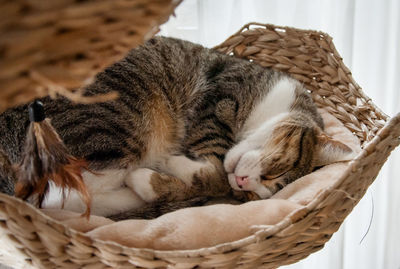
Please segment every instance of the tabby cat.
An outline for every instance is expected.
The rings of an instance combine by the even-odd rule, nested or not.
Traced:
[[[44,97],[45,112],[72,154],[89,162],[91,168],[95,173],[83,172],[85,182],[92,196],[92,214],[107,216],[141,207],[148,203],[165,203],[205,197],[220,197],[233,196],[246,200],[267,198],[298,178],[312,171],[315,167],[350,157],[351,151],[348,147],[327,137],[323,131],[323,123],[309,94],[302,84],[285,74],[264,68],[248,61],[228,56],[189,42],[171,38],[155,37],[142,46],[132,50],[124,59],[107,68],[96,76],[95,81],[86,87],[85,95],[90,96],[116,90],[120,97],[113,101],[86,105],[73,103],[63,98],[52,100]],[[5,111],[0,117],[0,148],[12,163],[19,163],[29,121],[26,105]],[[77,194],[72,191],[65,204],[65,208],[76,211],[84,211],[85,207]],[[44,207],[60,207],[58,189],[52,186]],[[5,173],[1,167],[1,191],[12,194],[10,175]]]

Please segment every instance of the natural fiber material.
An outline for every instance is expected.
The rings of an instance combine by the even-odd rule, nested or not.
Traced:
[[[73,93],[67,90],[75,90],[87,83],[99,70],[123,57],[125,53],[156,33],[159,25],[166,21],[181,0],[59,0],[55,1],[31,0],[0,0],[0,112],[9,107],[28,102],[36,97],[60,94],[68,97],[75,101],[88,102],[114,98],[116,94],[111,94],[94,98],[82,98],[80,91]]]
[[[316,103],[326,109],[356,135],[363,146],[362,152],[352,161],[334,185],[322,192],[304,207],[295,211],[275,225],[261,227],[250,236],[237,241],[203,249],[180,251],[157,251],[149,249],[127,248],[114,243],[94,240],[51,219],[35,208],[15,198],[0,194],[0,225],[7,238],[19,252],[18,257],[25,257],[27,263],[44,268],[53,268],[58,266],[68,268],[86,268],[127,267],[164,268],[170,266],[176,268],[255,268],[259,267],[272,268],[295,262],[322,248],[364,194],[368,187],[373,181],[390,153],[400,142],[400,114],[390,119],[373,104],[354,81],[349,70],[345,67],[329,36],[323,33],[269,25],[249,24],[216,48],[220,51],[249,59],[262,65],[288,72],[301,81],[309,88]],[[7,261],[4,253],[1,259]]]

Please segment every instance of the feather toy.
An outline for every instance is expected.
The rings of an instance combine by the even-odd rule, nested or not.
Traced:
[[[88,170],[87,162],[81,159],[77,159],[68,153],[68,150],[52,125],[49,119],[45,117],[43,104],[39,101],[35,101],[29,105],[29,114],[30,124],[28,130],[23,153],[23,157],[16,170],[17,182],[15,186],[15,195],[20,198],[26,200],[34,195],[35,202],[38,207],[41,207],[49,188],[49,181],[55,182],[53,183],[62,189],[63,204],[66,196],[66,190],[74,189],[80,194],[87,207],[84,216],[89,217],[90,211],[91,198],[89,193],[83,180],[82,173],[83,170]]]

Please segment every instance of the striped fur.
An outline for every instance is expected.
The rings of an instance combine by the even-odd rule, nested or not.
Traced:
[[[94,214],[109,215],[141,206],[144,201],[151,203],[158,202],[180,201],[201,196],[228,196],[232,189],[254,191],[257,195],[248,191],[241,199],[265,198],[292,181],[315,168],[318,149],[318,136],[323,130],[322,121],[305,89],[297,82],[282,73],[273,71],[243,60],[221,54],[188,42],[172,38],[156,37],[129,53],[126,58],[116,63],[97,75],[93,83],[86,87],[85,94],[89,96],[116,90],[121,98],[111,102],[84,105],[74,104],[63,98],[52,100],[48,98],[42,99],[47,115],[73,155],[88,161],[92,170],[99,172],[99,176],[86,176],[85,181],[97,205],[92,205]],[[0,148],[13,163],[19,163],[29,121],[26,106],[5,111],[0,117]],[[251,151],[257,152],[255,162],[259,175],[254,175],[257,188],[239,188],[235,181],[237,176],[250,176],[234,174],[244,154]],[[114,192],[129,196],[107,204],[96,197],[104,197]],[[82,209],[80,202],[66,202],[66,207],[78,211]],[[285,93],[285,89],[291,89],[287,100],[279,92]],[[99,182],[103,182],[109,187],[99,187]],[[273,117],[280,119],[271,124]],[[277,90],[268,97],[272,89]],[[1,174],[1,180],[8,178]],[[116,176],[115,171],[123,171]],[[349,150],[341,146],[342,151]]]

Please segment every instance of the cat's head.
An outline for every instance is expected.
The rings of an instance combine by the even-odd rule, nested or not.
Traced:
[[[288,184],[301,177],[311,172],[317,167],[336,162],[352,159],[354,154],[350,148],[344,144],[331,138],[325,134],[318,124],[313,121],[310,117],[301,113],[290,113],[272,124],[270,130],[262,136],[264,136],[262,143],[260,143],[260,137],[253,138],[251,135],[233,148],[227,154],[224,163],[225,169],[228,174],[229,183],[233,189],[241,191],[253,191],[261,198],[268,198]]]

